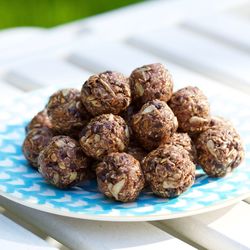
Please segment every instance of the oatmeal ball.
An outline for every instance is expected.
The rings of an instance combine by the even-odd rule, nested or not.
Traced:
[[[240,137],[236,130],[228,128],[228,126],[215,126],[217,127],[212,127],[200,134],[198,138],[195,143],[197,151],[198,161],[202,168],[209,176],[214,177],[222,177],[229,173],[241,163],[244,157],[244,150],[242,142]]]
[[[27,132],[33,129],[41,128],[45,127],[48,128],[52,128],[52,125],[50,121],[47,113],[47,109],[45,107],[45,109],[39,112],[35,115],[27,126],[26,128],[26,132]]]
[[[158,100],[153,100],[143,105],[141,109],[138,113],[133,116],[131,125],[134,133],[137,138],[143,147],[148,150],[151,150],[157,147],[164,142],[170,138],[173,133],[177,130],[178,124],[177,120],[172,111],[165,102]]]
[[[83,85],[81,92],[81,98],[82,102],[88,111],[94,116],[109,113],[118,114],[127,108],[131,102],[131,93],[129,84],[129,80],[125,76],[117,72],[107,71],[96,75],[91,76]]]
[[[47,106],[49,118],[52,124],[53,130],[58,134],[68,135],[77,138],[79,133],[89,120],[89,116],[84,106],[82,105],[80,97],[80,92],[76,89],[71,88],[69,89],[64,89],[60,90],[53,94],[50,98]]]
[[[159,147],[155,150],[149,153],[143,161],[142,167],[146,181],[148,182],[154,194],[166,198],[171,198],[175,197],[179,195],[188,189],[194,183],[195,175],[195,165],[190,159],[189,153],[181,146],[167,144]]]
[[[155,99],[159,99],[163,101],[168,101],[171,97],[173,90],[173,80],[171,75],[167,69],[163,65],[159,63],[145,65],[136,69],[131,73],[130,78],[130,83],[132,96],[133,100],[138,102],[142,104]]]
[[[77,141],[67,136],[55,136],[44,150],[40,154],[38,159],[39,167],[39,171],[46,180],[57,187],[62,189],[70,187],[75,185],[87,179],[89,174],[89,159],[86,157]]]
[[[49,143],[53,136],[52,131],[49,129],[45,127],[41,128],[39,128],[30,130],[27,134],[22,146],[23,153],[25,157],[32,166],[36,168],[38,167],[38,158],[39,154]]]
[[[170,144],[174,145],[181,146],[189,153],[191,161],[195,163],[196,161],[197,154],[195,146],[190,137],[187,133],[174,133],[170,138],[165,144]]]
[[[141,163],[144,158],[147,154],[147,152],[141,147],[137,144],[138,143],[133,142],[131,143],[130,143],[126,151],[127,153],[131,155],[137,160]]]
[[[124,151],[127,147],[129,142],[129,132],[128,127],[123,119],[119,116],[111,114],[103,114],[92,119],[89,124],[85,127],[81,133],[80,143],[85,154],[95,159],[100,160],[105,156],[113,152],[120,152]]]
[[[203,93],[200,89],[196,87],[190,86],[183,88],[174,93],[169,102],[169,106],[173,111],[177,118],[179,123],[179,127],[183,132],[187,132],[191,133],[204,131],[209,126],[210,118],[210,109],[207,97]]]
[[[116,152],[117,153],[112,153],[105,157],[103,161],[97,165],[96,171],[99,190],[105,195],[110,198],[114,198],[116,200],[124,202],[130,202],[135,200],[144,186],[144,178],[139,162],[132,156],[126,153],[122,153]]]

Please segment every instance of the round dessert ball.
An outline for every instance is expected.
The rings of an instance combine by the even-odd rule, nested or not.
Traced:
[[[98,160],[100,160],[105,156],[113,152],[123,152],[127,148],[129,141],[129,132],[128,127],[123,119],[119,116],[111,114],[103,114],[92,119],[89,124],[85,127],[81,133],[80,143],[85,154]]]
[[[136,69],[131,73],[130,78],[130,83],[132,96],[133,100],[143,104],[147,102],[155,99],[159,99],[167,102],[171,98],[173,91],[173,80],[171,75],[167,69],[160,63],[145,65]]]
[[[169,105],[178,119],[179,127],[183,132],[199,132],[203,131],[208,128],[210,120],[210,109],[207,97],[203,93],[200,89],[196,87],[189,86],[179,90],[173,94],[169,102]]]
[[[178,124],[177,119],[172,111],[165,102],[158,100],[153,100],[143,105],[139,112],[133,116],[131,125],[134,133],[136,137],[144,148],[148,150],[154,149],[164,142],[170,138],[173,133],[177,130]]]
[[[214,177],[222,177],[229,173],[241,163],[244,157],[244,150],[243,145],[241,139],[239,135],[234,128],[230,128],[227,126],[215,126],[201,133],[195,142],[196,147],[197,151],[198,161],[202,168],[209,176]]]
[[[39,112],[34,116],[30,122],[26,127],[26,132],[27,132],[33,129],[43,128],[44,127],[48,128],[52,128],[52,125],[50,121],[47,113],[47,109],[45,107],[45,109]]]
[[[189,153],[181,146],[177,145],[166,144],[159,147],[155,150],[149,153],[143,161],[142,167],[146,181],[148,182],[154,194],[166,198],[172,198],[178,196],[188,189],[194,183],[195,175],[195,165],[190,159]]]
[[[71,187],[87,179],[89,174],[89,159],[86,157],[77,141],[67,136],[55,136],[44,150],[40,154],[38,159],[39,167],[39,171],[46,180],[50,183],[57,187],[62,189]]]
[[[191,139],[187,133],[174,133],[167,142],[166,144],[178,145],[183,147],[189,153],[191,161],[195,163],[196,161],[197,154],[196,149]]]
[[[53,134],[51,130],[45,127],[41,128],[39,128],[30,130],[27,134],[22,146],[23,153],[25,157],[32,166],[36,168],[38,167],[38,158],[39,154],[49,143],[53,136]]]
[[[48,111],[48,115],[52,125],[52,128],[57,134],[68,135],[75,138],[78,138],[79,133],[89,120],[89,116],[84,106],[82,105],[80,97],[80,92],[76,89],[71,88],[67,89],[63,89],[58,91],[51,96],[48,103],[47,107]]]
[[[144,178],[139,162],[132,156],[126,153],[122,153],[116,152],[117,153],[112,153],[105,157],[103,161],[97,165],[96,171],[99,190],[105,195],[110,198],[113,198],[118,201],[126,202],[130,202],[135,200],[144,186]]]
[[[118,114],[127,108],[131,102],[131,93],[129,84],[129,80],[122,74],[117,72],[108,71],[92,76],[83,84],[81,92],[81,98],[82,102],[88,111],[90,113],[94,116],[109,113]]]

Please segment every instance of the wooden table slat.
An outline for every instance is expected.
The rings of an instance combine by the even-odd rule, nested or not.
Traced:
[[[164,29],[154,32],[153,31],[149,37],[147,34],[136,36],[130,39],[130,43],[138,47],[146,50],[164,59],[168,59],[187,68],[201,73],[208,76],[222,81],[233,86],[249,92],[250,86],[250,73],[249,69],[250,65],[250,55],[238,50],[214,40],[200,35],[184,28],[179,28],[174,28]]]
[[[220,13],[218,14],[212,15],[208,17],[202,18],[198,18],[187,20],[183,22],[183,26],[195,31],[205,36],[208,36],[223,42],[227,45],[228,44],[245,51],[250,54],[250,21],[232,14],[230,13]]]
[[[14,222],[8,218],[1,214],[0,215],[0,248],[4,250],[5,249],[12,250],[16,249],[23,250],[38,250],[36,249],[45,250],[49,250],[56,249],[48,244],[47,242],[43,240],[38,237]]]
[[[225,208],[211,212],[199,215],[193,216],[177,219],[160,222],[165,225],[167,229],[171,229],[176,231],[193,241],[208,249],[225,249],[229,250],[246,249],[250,249],[250,241],[249,234],[247,233],[250,223],[250,207],[246,202],[241,202],[233,206]]]

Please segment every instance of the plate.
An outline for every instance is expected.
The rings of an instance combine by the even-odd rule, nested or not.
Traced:
[[[39,210],[64,216],[86,219],[112,221],[143,221],[167,219],[192,215],[209,211],[230,205],[240,200],[250,196],[250,171],[249,167],[250,159],[250,130],[249,113],[250,107],[244,95],[236,97],[234,90],[222,94],[219,88],[212,92],[208,87],[202,86],[204,91],[209,97],[213,113],[215,113],[231,119],[236,123],[236,126],[245,142],[246,154],[246,158],[239,168],[224,178],[208,178],[201,169],[197,169],[195,184],[186,192],[177,198],[169,200],[155,197],[149,190],[145,190],[135,202],[125,204],[107,199],[97,190],[95,181],[85,183],[85,184],[65,191],[57,189],[45,182],[38,172],[28,165],[22,153],[21,146],[25,135],[24,128],[27,123],[35,113],[42,109],[49,95],[53,92],[55,88],[34,92],[9,101],[7,105],[0,106],[1,110],[0,139],[0,194],[9,199],[22,204]]]

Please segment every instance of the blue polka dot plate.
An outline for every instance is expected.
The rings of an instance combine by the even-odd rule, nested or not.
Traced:
[[[25,135],[24,128],[27,123],[35,113],[42,109],[48,97],[56,88],[52,88],[27,94],[14,100],[10,100],[9,103],[1,106],[0,143],[0,194],[9,199],[29,207],[43,211],[60,215],[84,219],[114,221],[143,221],[167,219],[192,215],[209,211],[230,205],[247,197],[250,196],[250,123],[249,114],[250,106],[247,102],[246,96],[243,94],[236,96],[234,91],[229,91],[222,93],[219,87],[212,90],[205,86],[200,86],[207,94],[211,103],[211,108],[213,113],[233,120],[245,143],[246,155],[245,161],[232,173],[223,178],[209,178],[201,170],[197,170],[195,183],[187,192],[176,198],[168,200],[159,198],[153,195],[149,190],[145,190],[139,197],[137,201],[125,204],[107,199],[97,190],[95,181],[85,183],[84,185],[76,187],[66,191],[57,189],[45,182],[38,172],[28,165],[22,153],[21,146]]]

